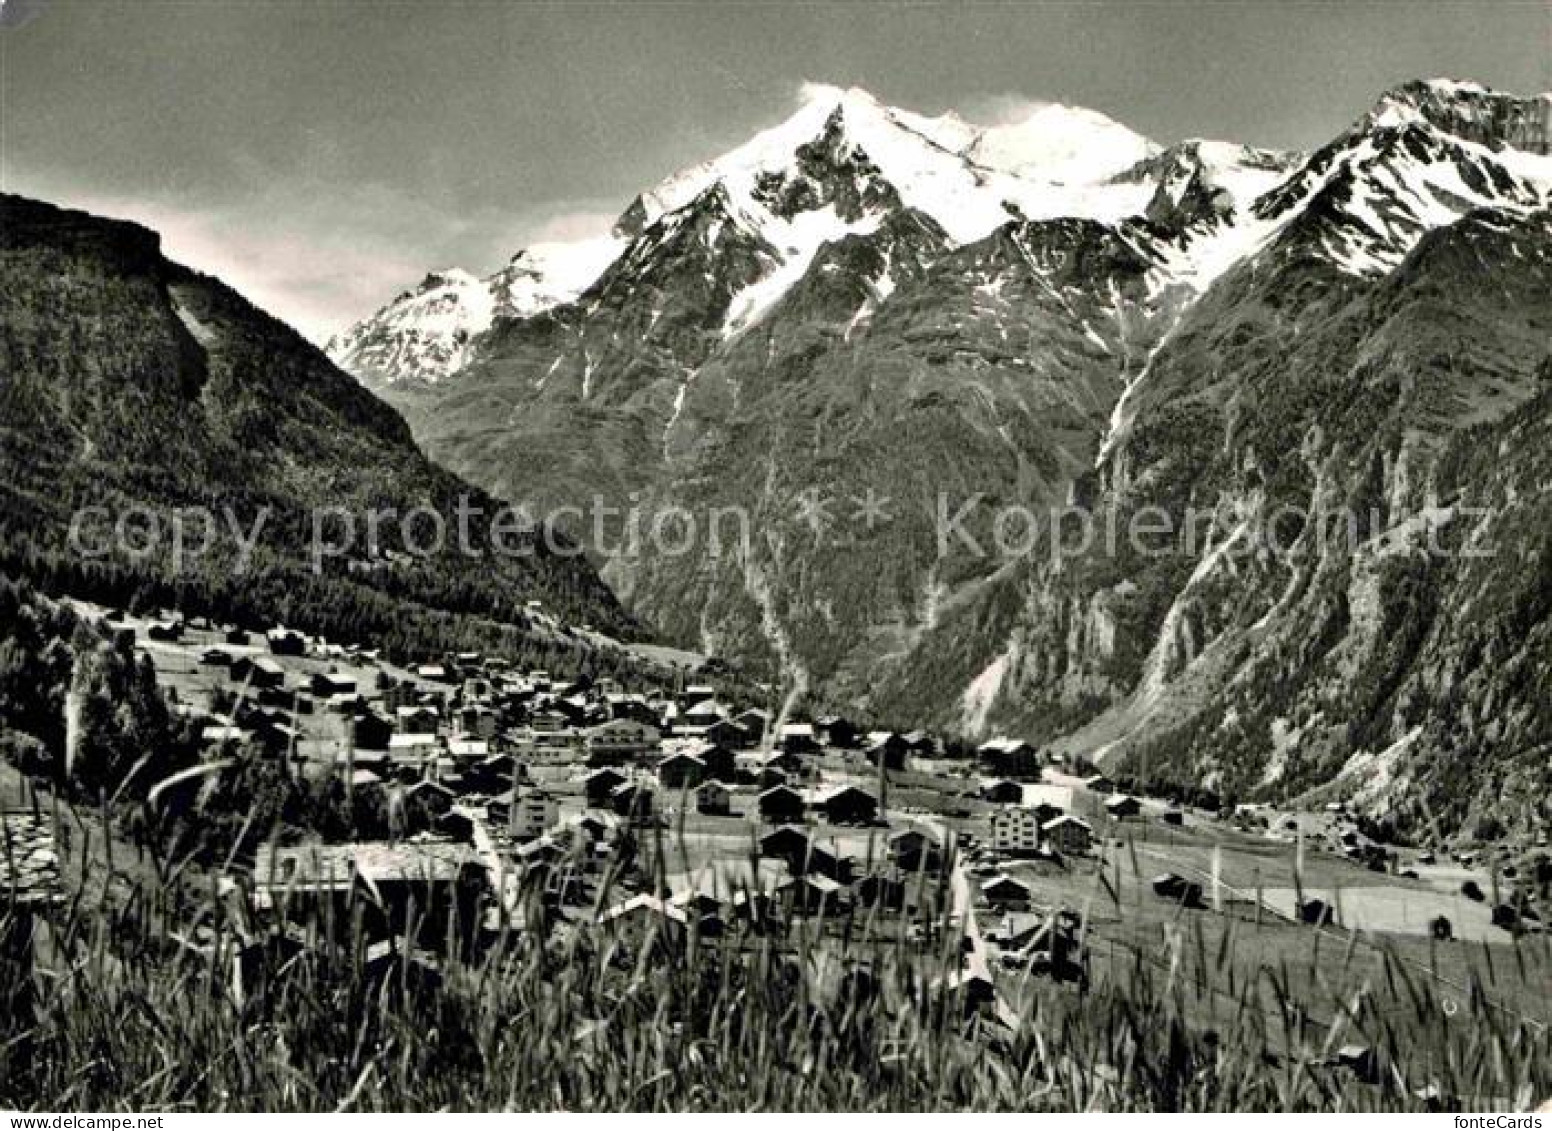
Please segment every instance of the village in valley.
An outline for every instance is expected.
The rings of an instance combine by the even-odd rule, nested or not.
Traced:
[[[1334,935],[1333,950],[1378,937],[1448,984],[1466,984],[1467,947],[1507,943],[1541,928],[1549,866],[1545,845],[1494,856],[1377,844],[1338,803],[1307,812],[1203,807],[1203,798],[1138,797],[1091,765],[1010,737],[950,748],[937,735],[872,729],[836,714],[808,718],[793,704],[739,701],[679,655],[655,686],[627,688],[613,678],[566,677],[467,651],[400,666],[367,647],[321,640],[277,625],[258,631],[169,614],[148,617],[78,602],[75,608],[149,657],[174,711],[195,721],[209,765],[256,757],[343,796],[352,811],[378,815],[348,839],[323,829],[281,828],[214,877],[233,913],[238,952],[308,938],[302,927],[370,907],[364,926],[385,968],[434,976],[446,961],[515,931],[627,933],[669,947],[777,945],[796,931],[822,947],[865,921],[873,937],[923,952],[960,939],[958,989],[969,1010],[1016,1029],[1020,1002],[1036,981],[1077,992],[1141,962],[1168,966],[1183,929],[1235,944],[1247,964],[1279,952],[1306,955],[1313,935]],[[61,853],[8,767],[7,865],[1,886],[45,892],[61,883]]]

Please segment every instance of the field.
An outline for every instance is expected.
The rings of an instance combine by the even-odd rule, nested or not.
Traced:
[[[167,944],[170,925],[194,939],[222,920],[218,907],[189,899],[190,877],[178,885],[152,879],[160,869],[119,857],[124,885],[113,899],[75,902],[51,916],[33,989],[5,1015],[0,1102],[21,1107],[160,1110],[530,1108],[641,1110],[1433,1109],[1526,1107],[1552,1090],[1552,1047],[1544,1023],[1514,1015],[1497,998],[1523,1005],[1548,986],[1545,948],[1457,944],[1421,970],[1418,956],[1384,938],[1369,944],[1255,916],[1174,912],[1138,893],[1121,855],[1065,882],[1091,909],[1095,977],[1086,991],[1020,975],[1000,980],[1014,1015],[1012,1026],[974,1020],[930,987],[953,963],[941,953],[915,951],[861,919],[811,926],[781,943],[680,942],[666,964],[663,938],[516,933],[471,963],[450,963],[430,990],[368,969],[349,931],[237,1002],[225,987],[219,937],[196,949]],[[865,994],[838,976],[849,968],[872,973]],[[688,854],[724,846],[722,836],[686,844]],[[1105,883],[1120,875],[1119,900],[1099,897]],[[1376,1059],[1351,1066],[1355,1044]],[[1469,992],[1454,993],[1448,977],[1467,979]],[[93,837],[71,837],[72,853]]]
[[[644,884],[608,869],[585,906],[547,912],[537,891],[530,911],[472,950],[441,955],[429,973],[408,959],[374,963],[355,912],[306,928],[306,948],[272,963],[269,948],[293,945],[300,925],[260,924],[243,911],[244,873],[165,859],[128,841],[102,813],[31,795],[15,770],[0,766],[0,801],[6,809],[36,803],[54,818],[67,899],[28,921],[37,945],[0,954],[7,1008],[0,1023],[0,1105],[30,1108],[240,1109],[969,1110],[1394,1110],[1526,1108],[1552,1095],[1552,946],[1545,932],[1510,935],[1458,891],[1468,877],[1493,892],[1496,877],[1484,866],[1426,865],[1401,852],[1418,878],[1364,868],[1335,851],[1333,819],[1324,814],[1271,814],[1263,832],[1188,809],[1179,825],[1163,823],[1164,803],[1146,800],[1137,819],[1109,820],[1101,797],[1059,774],[1047,775],[1096,826],[1096,850],[1059,861],[990,858],[980,848],[911,881],[918,914],[890,915],[857,905],[833,916],[797,918],[781,933],[613,928],[594,920]],[[908,826],[955,834],[958,843],[986,845],[994,806],[975,797],[978,780],[961,763],[924,762],[883,782],[855,752],[828,751],[812,759],[820,784],[888,785],[884,820],[873,827],[809,823],[816,844],[865,864],[886,857],[888,835]],[[734,885],[760,874],[755,786],[735,787],[731,817],[701,815],[669,796],[661,824],[640,834],[647,870],[668,894]],[[1070,909],[1078,918],[1084,979],[1056,982],[1009,961],[995,940],[1008,918],[980,894],[980,882],[1002,873],[1028,882],[1033,901],[1024,918]],[[195,662],[209,635],[193,632],[179,644],[140,641],[181,701],[202,705],[227,676]],[[585,811],[575,764],[533,766],[568,818]],[[290,675],[338,668],[368,688],[380,665],[283,657]],[[1152,879],[1167,871],[1201,885],[1203,904],[1191,908],[1155,894]],[[320,715],[300,717],[315,765],[332,761],[338,742]],[[985,961],[990,1000],[966,980],[960,935]],[[1296,906],[1314,895],[1338,909],[1334,923],[1300,923]],[[1428,927],[1442,913],[1454,924],[1454,940],[1434,940]],[[234,954],[262,973],[236,990]]]

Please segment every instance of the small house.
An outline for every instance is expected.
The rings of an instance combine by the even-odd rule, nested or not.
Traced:
[[[1198,883],[1184,878],[1173,872],[1167,872],[1153,878],[1150,885],[1155,894],[1161,898],[1191,908],[1204,907],[1202,886]]]
[[[657,811],[657,793],[651,781],[631,780],[618,785],[611,792],[611,807],[616,814],[636,822],[644,822],[652,820]]]
[[[858,744],[859,730],[851,720],[839,715],[829,715],[819,719],[815,725],[819,740],[832,747],[851,748]]]
[[[820,749],[813,725],[804,723],[794,723],[781,726],[777,743],[784,752],[796,755],[815,753]]]
[[[749,741],[757,743],[763,740],[770,726],[771,718],[770,713],[757,707],[743,711],[733,719],[749,736]]]
[[[992,906],[1010,910],[1023,910],[1028,908],[1032,898],[1032,892],[1028,885],[1004,873],[990,879],[981,885],[981,895]]]
[[[378,750],[387,748],[393,732],[393,726],[387,719],[373,711],[367,710],[358,715],[352,722],[353,738],[356,748]]]
[[[1064,814],[1045,823],[1041,828],[1042,837],[1055,850],[1066,855],[1081,855],[1090,852],[1093,841],[1093,828],[1085,819],[1068,814]]]
[[[940,866],[942,858],[942,847],[936,835],[919,826],[898,831],[889,837],[888,846],[891,859],[898,868],[909,873],[915,873],[923,869],[935,870]]]
[[[783,861],[792,875],[797,876],[814,871],[834,877],[840,873],[840,861],[835,855],[816,845],[804,829],[793,826],[784,826],[764,835],[759,842],[760,855]]]
[[[1141,811],[1141,802],[1136,798],[1129,795],[1120,795],[1109,798],[1105,803],[1106,811],[1113,820],[1129,820],[1137,818]]]
[[[804,801],[802,795],[795,790],[785,785],[779,785],[766,790],[758,795],[757,806],[762,819],[770,822],[785,823],[801,821],[804,810]]]
[[[584,793],[589,806],[600,807],[610,806],[613,790],[626,781],[626,775],[615,769],[608,767],[601,767],[590,772],[583,779]]]
[[[707,778],[706,764],[699,757],[683,752],[677,752],[662,759],[657,766],[657,773],[664,787],[672,789],[694,788]]]
[[[715,780],[709,780],[702,783],[695,792],[696,811],[704,815],[727,816],[731,811],[731,792],[725,783]]]
[[[909,748],[903,737],[891,733],[885,737],[868,743],[864,750],[864,757],[870,764],[890,770],[905,770]]]
[[[986,741],[977,748],[977,759],[981,769],[994,776],[1027,780],[1038,777],[1040,772],[1040,761],[1037,750],[1028,742],[1003,737]]]
[[[1023,801],[1024,789],[1022,784],[1007,778],[983,780],[979,789],[980,796],[983,800],[998,804],[1017,804]]]
[[[834,824],[871,824],[877,819],[878,803],[872,794],[855,786],[843,785],[815,798],[813,806],[823,812],[826,820]]]
[[[271,655],[302,656],[306,651],[306,639],[301,633],[278,626],[266,632],[266,641]]]
[[[354,695],[357,691],[356,679],[332,672],[327,673],[314,673],[309,679],[309,691],[316,697],[326,699],[339,695]]]
[[[1314,898],[1301,901],[1297,908],[1298,920],[1309,925],[1322,926],[1333,923],[1335,919],[1333,908],[1323,900]]]

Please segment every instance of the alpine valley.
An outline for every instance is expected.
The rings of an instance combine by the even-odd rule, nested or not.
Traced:
[[[440,270],[329,344],[331,358],[402,411],[430,456],[483,488],[541,511],[637,507],[643,526],[686,509],[701,525],[688,555],[577,523],[621,600],[669,640],[737,661],[825,703],[975,737],[1014,733],[1157,782],[1186,782],[1231,796],[1343,800],[1402,825],[1496,815],[1513,825],[1547,802],[1552,739],[1552,94],[1523,98],[1463,82],[1431,79],[1394,88],[1315,153],[1283,153],[1200,139],[1162,147],[1095,112],[1054,105],[995,127],[889,108],[862,91],[810,86],[794,116],[729,153],[642,191],[606,237],[525,249],[490,278]],[[1153,553],[1126,537],[1057,544],[1048,528],[1017,555],[991,549],[1010,506],[1039,516],[1064,509],[1196,535]],[[709,539],[706,520],[721,508],[743,508],[751,536]]]

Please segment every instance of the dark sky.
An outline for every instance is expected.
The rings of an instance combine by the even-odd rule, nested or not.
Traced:
[[[1202,135],[1291,148],[1318,145],[1366,109],[1383,89],[1409,78],[1448,74],[1528,94],[1552,88],[1552,0],[1515,3],[1307,3],[1214,2],[930,4],[467,3],[33,0],[0,25],[0,181],[5,189],[141,220],[163,231],[172,254],[221,276],[319,339],[442,264],[490,271],[528,240],[601,230],[639,189],[684,165],[715,155],[789,113],[803,80],[864,86],[887,102],[930,113],[953,107],[975,120],[1020,101],[1052,100],[1096,108],[1161,142]]]

